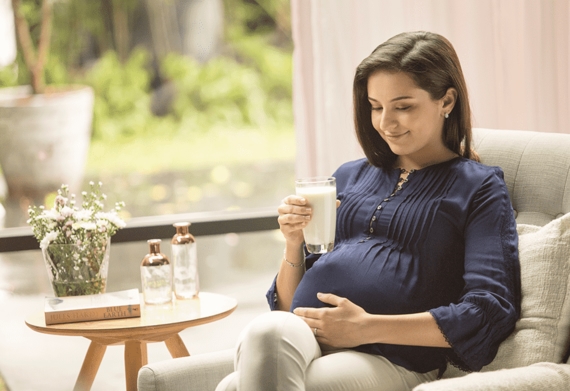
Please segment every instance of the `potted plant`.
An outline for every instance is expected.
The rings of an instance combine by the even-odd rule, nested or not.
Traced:
[[[79,189],[83,180],[85,162],[90,141],[94,99],[93,90],[87,86],[46,86],[44,73],[49,54],[52,35],[53,0],[41,0],[41,22],[38,36],[34,38],[24,12],[24,5],[32,5],[26,0],[12,0],[12,5],[16,35],[25,70],[30,76],[30,86],[20,86],[0,89],[0,165],[6,181],[8,192],[5,204],[6,211],[5,226],[19,226],[25,224],[27,206],[31,204],[44,204],[46,195],[56,191],[62,183],[67,183],[73,191]]]

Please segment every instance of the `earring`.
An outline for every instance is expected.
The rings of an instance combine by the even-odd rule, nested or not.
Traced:
[[[449,113],[445,113],[444,117],[447,119],[449,118]]]

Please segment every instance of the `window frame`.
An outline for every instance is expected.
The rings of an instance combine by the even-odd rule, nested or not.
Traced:
[[[112,243],[122,243],[144,241],[154,238],[164,239],[173,237],[173,223],[187,221],[191,223],[190,231],[194,236],[217,235],[231,233],[242,233],[272,230],[280,228],[277,221],[278,214],[275,208],[260,208],[240,211],[230,211],[208,212],[177,214],[157,216],[150,216],[133,218],[127,221],[127,226],[116,233],[112,238]],[[39,243],[33,235],[31,227],[18,227],[0,229],[0,253],[7,252],[34,250],[39,249]]]

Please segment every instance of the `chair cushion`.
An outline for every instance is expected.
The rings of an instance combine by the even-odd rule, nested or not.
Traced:
[[[566,214],[542,227],[530,225],[519,224],[517,228],[519,235],[519,254],[521,266],[521,282],[522,288],[521,319],[517,322],[515,330],[501,345],[494,361],[483,369],[483,371],[524,366],[543,361],[560,363],[568,349],[570,334],[570,214]]]
[[[235,354],[235,349],[228,349],[226,350],[218,351],[158,362],[146,365],[141,368],[138,374],[137,391],[197,391],[214,390],[220,381],[234,370],[233,362]]]
[[[433,382],[423,383],[414,388],[413,391],[525,391],[566,390],[570,390],[570,365],[564,364],[556,364],[547,362],[543,362],[520,368],[515,368],[483,373],[472,373],[466,376],[459,378],[438,380]]]

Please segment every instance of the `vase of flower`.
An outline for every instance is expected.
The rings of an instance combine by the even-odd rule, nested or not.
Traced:
[[[66,296],[75,296],[105,293],[108,271],[108,267],[111,243],[109,238],[103,238],[98,241],[89,241],[85,243],[73,244],[51,244],[42,250],[43,257],[45,262],[48,274],[55,296],[59,297]]]
[[[95,184],[90,182],[91,192],[82,192],[83,200],[80,208],[76,206],[75,194],[69,194],[68,185],[62,185],[55,199],[53,208],[48,210],[43,207],[30,206],[29,213],[30,217],[28,221],[37,240],[39,241],[54,295],[58,297],[86,295],[104,293],[106,288],[111,242],[111,237],[126,223],[117,215],[125,204],[121,202],[116,204],[114,209],[108,212],[103,212],[105,195],[101,193],[101,183]]]

